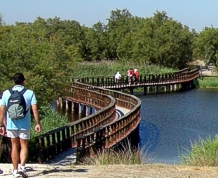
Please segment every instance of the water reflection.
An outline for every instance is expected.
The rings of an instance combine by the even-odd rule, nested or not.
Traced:
[[[141,114],[142,120],[140,126],[140,146],[146,146],[152,158],[152,162],[157,163],[176,164],[180,163],[179,155],[186,152],[190,147],[191,142],[197,141],[201,138],[207,138],[209,135],[213,137],[217,133],[218,123],[218,107],[217,103],[218,99],[218,90],[210,90],[212,89],[204,90],[192,90],[185,92],[153,95],[139,96],[142,101]]]

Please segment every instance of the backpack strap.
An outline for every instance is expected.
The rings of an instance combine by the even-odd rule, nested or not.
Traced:
[[[11,95],[14,91],[13,92],[12,88],[7,89],[9,90],[9,91]]]
[[[26,92],[27,88],[23,88],[20,92],[21,96],[22,95]],[[25,115],[26,115],[30,108],[27,109],[27,105],[26,108]]]
[[[24,88],[20,91],[19,92],[23,95],[26,91],[28,89]],[[12,88],[14,87],[8,89],[10,93],[10,94],[14,93],[14,89],[13,91]],[[15,91],[19,91],[17,90],[15,90]]]
[[[26,92],[27,89],[25,88],[23,88],[20,92],[22,95]]]

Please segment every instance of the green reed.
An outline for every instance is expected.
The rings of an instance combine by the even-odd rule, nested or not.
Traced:
[[[203,77],[200,81],[199,79],[199,84],[200,88],[218,88],[218,76],[214,77]]]
[[[187,154],[183,154],[180,156],[182,163],[182,164],[192,166],[218,166],[218,135],[216,135],[213,140],[210,136],[206,139],[199,139],[199,142],[197,142],[191,143],[191,150],[186,153]]]
[[[126,75],[127,70],[128,70],[131,68],[135,69],[136,68],[138,69],[140,74],[157,74],[174,72],[175,70],[163,67],[158,66],[150,65],[149,66],[144,63],[127,62],[111,61],[104,60],[100,62],[83,62],[78,64],[75,68],[72,74],[73,78],[87,77],[106,76],[113,76],[118,70],[121,74],[122,75]]]

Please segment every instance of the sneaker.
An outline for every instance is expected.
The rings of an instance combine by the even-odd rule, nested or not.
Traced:
[[[26,169],[24,168],[19,168],[18,173],[20,175],[24,178],[28,178],[28,176],[26,172]]]
[[[12,171],[12,176],[13,178],[17,178],[21,176],[21,175],[17,173],[19,172],[16,172]]]

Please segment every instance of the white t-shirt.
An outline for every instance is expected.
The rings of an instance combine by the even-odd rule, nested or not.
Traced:
[[[121,77],[120,73],[118,71],[115,75],[115,79],[120,79]]]

